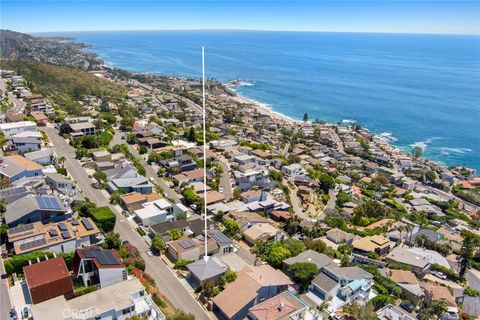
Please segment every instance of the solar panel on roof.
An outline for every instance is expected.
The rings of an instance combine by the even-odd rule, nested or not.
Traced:
[[[222,243],[231,242],[231,239],[227,237],[227,236],[220,232],[215,232],[210,234],[211,238],[212,238],[217,242]]]
[[[76,226],[80,224],[81,223],[77,220],[72,220],[71,223],[73,226]]]
[[[181,240],[180,242],[179,240],[179,244],[182,248],[186,249],[190,249],[188,248],[194,247],[194,245],[191,241],[187,240]]]
[[[38,206],[42,209],[57,209],[55,210],[61,209],[60,205],[57,200],[57,199],[53,197],[40,196],[36,198],[36,199]]]
[[[87,229],[85,230],[89,230],[89,231],[94,229],[94,228],[88,219],[84,218],[81,221],[84,226]]]
[[[50,229],[49,232],[50,236],[54,237],[58,236],[58,234],[57,230],[53,229]]]
[[[9,233],[12,234],[20,233],[23,232],[31,230],[34,228],[34,224],[25,224],[27,225],[23,225],[13,228],[9,229]]]
[[[66,231],[68,230],[67,226],[63,223],[59,223],[58,225],[60,230],[62,231]]]
[[[71,236],[69,232],[67,231],[62,231],[61,233],[63,238],[66,239],[72,238],[71,237]]]
[[[40,239],[38,240],[37,240],[25,243],[20,245],[20,248],[22,251],[27,250],[45,245],[46,244],[46,240],[44,239]]]

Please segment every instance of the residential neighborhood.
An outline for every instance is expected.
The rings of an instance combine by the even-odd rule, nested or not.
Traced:
[[[85,94],[74,96],[78,112],[61,110],[58,101],[36,92],[29,79],[11,69],[1,70],[2,107],[0,173],[0,191],[2,267],[1,319],[246,319],[257,320],[442,319],[480,319],[480,218],[479,213],[480,179],[474,170],[463,166],[447,167],[422,157],[418,149],[410,155],[392,146],[384,137],[372,133],[357,124],[332,124],[316,121],[292,121],[252,105],[235,94],[228,86],[210,80],[207,95],[207,130],[203,141],[200,84],[197,80],[169,77],[141,76],[107,68],[86,74],[123,90],[120,97]]]

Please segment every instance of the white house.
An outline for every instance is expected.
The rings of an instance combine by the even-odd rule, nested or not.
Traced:
[[[143,208],[134,211],[134,214],[143,226],[148,226],[152,224],[161,222],[166,221],[176,221],[178,213],[182,213],[188,216],[188,210],[185,206],[180,203],[176,204],[171,203],[165,199],[160,199],[155,201],[147,202],[142,204]]]
[[[0,124],[0,129],[4,134],[8,138],[16,134],[27,131],[35,131],[37,130],[37,126],[35,122],[31,121],[18,121],[20,122],[4,123]]]
[[[303,175],[307,172],[306,171],[301,164],[297,163],[295,163],[285,166],[282,167],[282,173],[292,177],[294,176]]]

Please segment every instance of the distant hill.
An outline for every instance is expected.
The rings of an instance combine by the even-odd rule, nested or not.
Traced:
[[[83,44],[68,42],[66,38],[56,37],[47,37],[49,38],[36,37],[26,34],[8,30],[0,29],[0,59],[31,61],[45,63],[56,65],[80,68],[86,70],[93,70],[98,68],[104,63],[97,56],[84,50],[87,46]]]
[[[62,67],[41,63],[26,61],[10,61],[2,60],[0,68],[14,70],[28,80],[28,85],[33,92],[41,94],[50,99],[53,104],[58,108],[72,114],[80,114],[84,109],[77,101],[81,100],[85,95],[90,95],[100,97],[104,100],[121,100],[127,95],[127,89],[123,86],[106,79],[100,78],[89,72],[75,68]]]

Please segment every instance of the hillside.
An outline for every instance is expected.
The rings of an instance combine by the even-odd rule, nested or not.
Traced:
[[[71,114],[79,114],[82,110],[82,106],[75,101],[81,100],[84,95],[91,95],[101,97],[107,97],[114,100],[122,99],[127,95],[127,90],[124,86],[116,84],[109,80],[98,77],[88,72],[78,69],[55,66],[41,63],[21,61],[1,61],[1,69],[13,69],[20,75],[27,79],[29,87],[36,93],[41,94],[50,99],[54,106]]]
[[[96,69],[104,63],[94,54],[83,50],[87,45],[70,42],[67,42],[65,38],[51,38],[36,37],[26,34],[8,30],[0,29],[0,56],[2,59],[30,61],[45,63],[56,65],[80,68],[86,70],[92,70]]]

